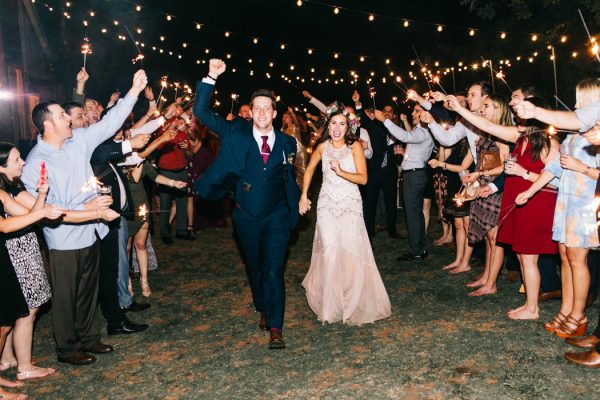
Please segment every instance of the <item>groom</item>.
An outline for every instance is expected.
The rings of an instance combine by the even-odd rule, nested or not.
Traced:
[[[276,104],[272,92],[262,89],[253,93],[250,100],[251,121],[240,118],[228,121],[216,115],[208,108],[216,81],[227,67],[222,60],[212,59],[209,63],[209,74],[197,85],[196,98],[193,110],[198,120],[221,138],[221,148],[214,162],[200,179],[194,182],[194,187],[201,197],[210,200],[220,199],[235,184],[235,207],[231,218],[242,250],[255,307],[260,314],[259,328],[270,331],[269,349],[280,349],[285,347],[282,332],[285,301],[284,268],[286,251],[290,235],[298,220],[298,207],[300,192],[294,177],[293,160],[296,149],[295,139],[273,128],[272,122],[276,115]]]

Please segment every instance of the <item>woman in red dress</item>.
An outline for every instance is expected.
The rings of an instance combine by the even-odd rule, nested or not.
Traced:
[[[552,241],[552,230],[554,210],[557,196],[556,188],[549,185],[537,193],[529,202],[522,206],[516,206],[515,201],[517,195],[526,190],[536,181],[547,163],[557,156],[559,145],[556,140],[547,136],[546,126],[534,120],[530,120],[532,125],[526,127],[497,125],[482,117],[472,113],[461,107],[450,95],[448,101],[459,114],[480,129],[503,140],[516,143],[511,160],[506,160],[505,169],[506,177],[499,218],[499,230],[496,242],[511,246],[519,260],[527,299],[525,304],[508,312],[509,319],[539,319],[538,297],[540,286],[540,276],[537,263],[540,254],[556,254],[558,250],[557,242]],[[496,292],[496,280],[501,268],[501,263],[499,267],[493,268],[485,285],[478,290]]]

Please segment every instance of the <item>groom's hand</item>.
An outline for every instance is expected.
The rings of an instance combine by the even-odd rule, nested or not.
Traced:
[[[220,59],[211,59],[209,62],[209,70],[208,75],[213,78],[216,78],[223,73],[226,69],[226,65],[224,61]]]

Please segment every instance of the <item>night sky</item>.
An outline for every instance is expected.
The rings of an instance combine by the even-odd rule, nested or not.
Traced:
[[[502,9],[492,20],[484,20],[459,1],[432,0],[427,2],[385,1],[342,1],[328,2],[304,1],[300,8],[295,0],[145,1],[101,0],[62,2],[54,0],[37,0],[34,5],[52,47],[56,73],[67,93],[83,60],[79,50],[85,36],[89,38],[93,51],[86,62],[90,76],[87,94],[104,102],[113,90],[125,91],[129,87],[131,74],[141,65],[130,62],[139,53],[124,26],[129,28],[145,57],[142,64],[157,92],[161,76],[168,75],[168,81],[195,86],[195,81],[206,74],[207,66],[201,62],[213,57],[224,58],[229,70],[219,79],[217,99],[221,102],[220,112],[229,112],[231,93],[239,93],[241,101],[247,99],[253,89],[264,87],[274,89],[281,97],[283,106],[306,106],[300,90],[307,90],[327,102],[336,99],[349,103],[352,90],[358,89],[366,101],[369,87],[374,87],[378,107],[392,102],[392,96],[405,97],[393,81],[398,73],[408,87],[423,91],[429,88],[417,65],[411,67],[410,62],[416,58],[414,48],[424,64],[440,77],[442,85],[447,91],[464,90],[468,83],[481,79],[490,79],[489,69],[481,68],[458,72],[460,60],[470,65],[481,62],[481,57],[493,59],[496,71],[503,67],[508,84],[514,86],[527,80],[539,85],[548,99],[554,94],[552,66],[546,44],[555,43],[560,84],[559,93],[566,102],[572,102],[575,82],[594,71],[594,61],[586,53],[586,37],[576,10],[567,6],[540,8],[529,20],[517,21],[510,9]],[[502,94],[509,95],[507,86],[495,78],[496,89]],[[511,68],[499,65],[499,59],[511,59]],[[352,84],[351,70],[359,74],[358,83]],[[443,71],[454,66],[455,80]],[[569,40],[562,45],[558,37],[569,34]],[[583,54],[577,59],[570,58],[574,49]],[[540,33],[539,41],[531,41],[531,33]],[[170,99],[174,97],[173,88],[164,91]],[[506,40],[498,37],[503,30],[509,33]],[[331,5],[340,6],[340,13],[334,14]],[[417,76],[417,80],[410,79],[409,70]],[[289,77],[293,84],[282,79],[282,75]],[[438,24],[444,25],[442,32],[437,31]],[[472,37],[468,33],[471,28],[476,30]],[[403,26],[406,18],[410,26]],[[441,89],[431,82],[433,89]]]

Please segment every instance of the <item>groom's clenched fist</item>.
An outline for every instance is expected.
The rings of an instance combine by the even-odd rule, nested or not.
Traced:
[[[224,61],[220,59],[211,59],[209,62],[209,71],[208,75],[213,78],[216,78],[223,73],[226,69],[226,65]]]

